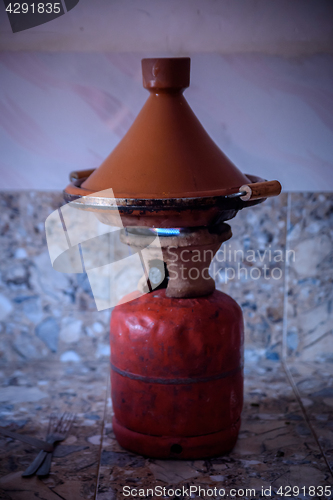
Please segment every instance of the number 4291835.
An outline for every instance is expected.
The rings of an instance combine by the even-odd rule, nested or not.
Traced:
[[[50,14],[52,13],[57,14],[61,12],[61,6],[60,2],[56,3],[36,3],[34,2],[30,4],[26,3],[18,4],[20,3],[10,3],[6,8],[6,12],[13,14],[18,14],[22,13],[24,14],[29,12],[33,13],[41,13],[39,14],[45,13]]]

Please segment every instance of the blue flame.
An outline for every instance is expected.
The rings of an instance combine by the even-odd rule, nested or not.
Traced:
[[[164,236],[170,236],[179,235],[180,233],[180,229],[178,228],[153,228],[153,231],[159,235]]]

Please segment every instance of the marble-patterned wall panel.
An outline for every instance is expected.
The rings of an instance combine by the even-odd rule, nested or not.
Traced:
[[[333,435],[331,422],[333,421],[332,409],[333,403],[333,331],[332,327],[333,269],[333,193],[314,194],[308,193],[301,194],[291,193],[289,197],[288,210],[288,226],[287,247],[290,255],[286,275],[287,305],[285,315],[284,343],[286,348],[286,360],[305,412],[328,464],[333,468]]]
[[[290,193],[290,226],[288,232],[288,245],[289,259],[287,285],[288,289],[287,294],[288,300],[286,341],[287,353],[290,360],[295,357],[302,361],[329,360],[333,362],[333,260],[333,193],[312,194],[308,193]]]
[[[108,325],[110,310],[97,311],[87,274],[63,274],[52,269],[46,242],[44,225],[47,216],[64,203],[60,192],[1,192],[0,283],[0,297],[1,359],[3,363],[19,360],[37,359],[49,356],[59,356],[64,360],[76,360],[88,353],[95,358],[101,358],[108,355]],[[283,297],[283,258],[276,262],[269,257],[279,252],[283,254],[285,235],[285,216],[286,194],[241,212],[231,222],[234,235],[225,245],[226,255],[221,248],[219,255],[220,260],[226,258],[226,262],[214,261],[212,271],[216,278],[219,289],[231,295],[242,307],[245,319],[246,343],[247,355],[256,358],[263,356],[277,360],[280,356]],[[127,246],[119,243],[114,250],[117,258],[127,258],[129,250]],[[235,263],[228,258],[229,252],[233,256],[235,250],[241,250],[245,259],[241,263],[237,252]],[[236,273],[238,264],[243,268],[239,275],[227,280],[232,270]],[[257,280],[258,272],[262,276]]]
[[[50,355],[76,359],[87,351],[97,358],[108,355],[108,325],[110,310],[97,311],[87,274],[65,274],[57,272],[52,268],[46,243],[44,226],[47,216],[64,203],[60,192],[1,192],[0,243],[0,302],[1,360],[5,363],[15,359],[36,359]],[[218,289],[231,295],[242,306],[245,322],[246,356],[257,358],[280,359],[281,353],[284,294],[287,193],[259,205],[242,211],[231,222],[234,237],[224,244],[212,264],[211,273],[216,279]],[[287,275],[289,285],[288,304],[287,344],[289,356],[311,361],[319,356],[332,357],[332,261],[332,194],[292,194],[288,243],[290,262]],[[130,250],[120,243],[115,249],[116,258],[125,258]]]
[[[124,53],[65,53],[19,52],[0,52],[0,99],[1,189],[63,189],[69,171],[98,167],[125,134],[149,95],[142,87],[141,59],[150,54]],[[221,55],[217,53],[191,54],[191,87],[185,91],[185,97],[212,138],[241,170],[269,179],[279,178],[285,190],[324,191],[329,184],[333,189],[332,147],[333,143],[332,54],[288,58],[256,54]]]
[[[218,289],[231,295],[242,307],[245,323],[245,339],[246,355],[255,358],[266,357],[273,360],[278,360],[281,356],[284,290],[285,247],[286,235],[286,217],[287,195],[283,192],[279,197],[268,199],[264,203],[240,211],[234,219],[228,221],[232,228],[233,238],[224,244],[214,259],[211,270],[216,279]]]
[[[0,196],[1,215],[0,222],[0,363],[5,364],[20,361],[60,356],[63,361],[77,361],[88,352],[95,359],[109,355],[108,334],[109,310],[97,312],[90,285],[86,274],[65,274],[57,272],[52,268],[45,237],[45,221],[48,215],[64,204],[61,192],[22,192],[2,192]]]

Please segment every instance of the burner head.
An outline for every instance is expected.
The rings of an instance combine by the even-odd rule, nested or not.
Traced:
[[[161,228],[126,228],[120,232],[120,240],[130,246],[132,253],[142,252],[143,258],[147,265],[146,274],[139,280],[138,289],[141,293],[148,293],[147,280],[151,280],[152,289],[156,288],[155,284],[167,288],[166,293],[168,297],[182,298],[197,297],[211,294],[215,288],[215,283],[208,271],[211,261],[223,242],[228,240],[232,235],[230,226],[224,223],[214,227],[188,228],[178,228],[174,234],[175,228],[170,228],[172,234],[167,234],[170,230],[162,227],[165,236],[159,237],[156,232]],[[161,281],[161,275],[167,278]]]

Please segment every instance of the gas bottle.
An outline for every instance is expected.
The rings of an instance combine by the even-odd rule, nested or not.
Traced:
[[[231,450],[236,442],[239,430],[243,400],[243,321],[241,309],[231,297],[217,290],[207,296],[192,298],[175,298],[166,296],[165,289],[160,289],[116,306],[112,312],[110,333],[111,349],[111,389],[114,412],[113,429],[119,444],[128,450],[147,456],[158,458],[194,459],[218,455]]]

